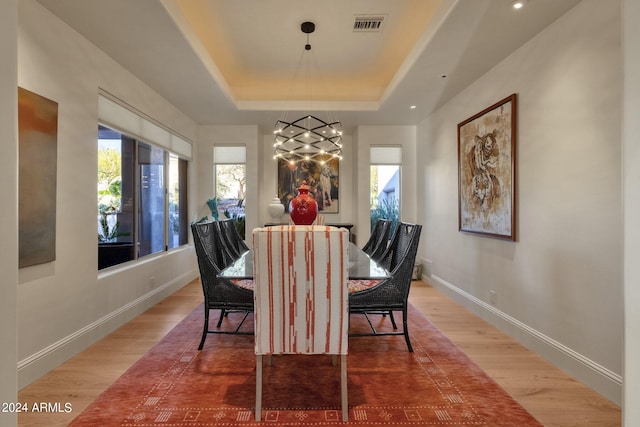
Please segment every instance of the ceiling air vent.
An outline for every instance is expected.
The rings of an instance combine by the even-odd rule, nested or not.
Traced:
[[[356,15],[354,20],[353,31],[356,32],[380,32],[382,29],[382,25],[385,17],[380,15],[375,16],[369,15]]]

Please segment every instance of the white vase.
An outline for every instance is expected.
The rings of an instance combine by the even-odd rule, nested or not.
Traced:
[[[274,197],[274,198],[268,206],[268,210],[269,214],[272,218],[274,223],[280,223],[281,218],[283,215],[285,210],[285,206],[283,205],[278,197]]]

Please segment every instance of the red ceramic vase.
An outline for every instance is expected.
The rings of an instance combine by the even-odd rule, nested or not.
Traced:
[[[311,225],[317,217],[317,202],[313,197],[309,195],[309,188],[305,180],[298,189],[298,196],[291,201],[289,210],[292,221],[297,225]]]

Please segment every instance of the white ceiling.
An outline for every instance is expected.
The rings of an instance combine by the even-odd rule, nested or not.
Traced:
[[[44,6],[142,80],[199,124],[258,124],[269,129],[287,111],[299,110],[304,112],[331,111],[347,130],[358,125],[415,125],[576,4],[580,0],[529,0],[522,10],[511,9],[511,0],[200,0],[37,0]],[[353,32],[355,15],[385,16],[382,31],[374,33]],[[300,31],[300,24],[305,21],[315,22],[317,31],[309,35],[310,51],[305,51],[307,36]]]

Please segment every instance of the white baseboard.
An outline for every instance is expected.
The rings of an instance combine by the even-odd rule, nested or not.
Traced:
[[[18,388],[20,389],[31,383],[96,342],[190,282],[199,275],[197,271],[189,271],[169,282],[157,287],[145,294],[77,331],[50,345],[18,362]]]
[[[426,276],[422,279],[431,284],[468,309],[518,341],[526,347],[548,360],[556,366],[616,404],[621,406],[622,398],[622,376],[606,368],[548,336],[512,317],[483,301],[435,275]]]

